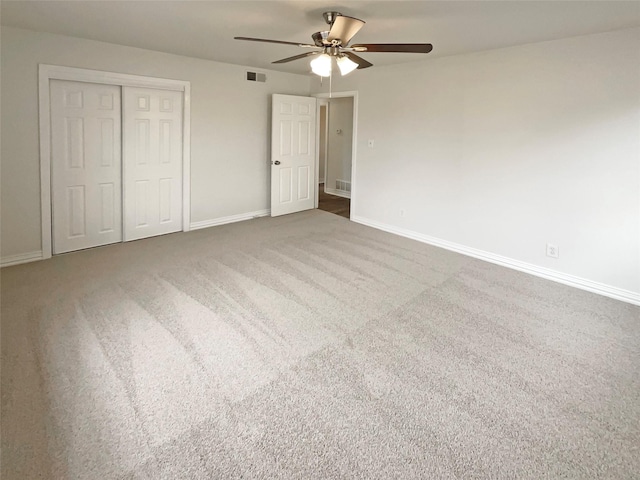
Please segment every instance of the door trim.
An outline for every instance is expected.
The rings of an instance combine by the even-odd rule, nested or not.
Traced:
[[[326,186],[327,158],[328,158],[327,152],[328,142],[328,128],[329,120],[328,116],[329,110],[329,99],[319,98],[317,104],[317,109],[316,122],[317,126],[316,131],[316,139],[317,151],[316,158],[317,156],[316,167],[316,183],[318,186],[316,189],[315,202],[315,209],[318,209],[319,200],[319,183],[320,177],[319,178],[320,162],[324,162],[325,182],[325,188]],[[324,159],[320,159],[320,129],[324,129],[324,148],[325,154]],[[323,126],[320,122],[321,108],[326,107],[325,119],[325,123]]]
[[[182,206],[183,214],[182,231],[190,231],[190,91],[191,85],[189,81],[166,79],[136,75],[43,64],[39,64],[39,112],[41,221],[42,258],[47,259],[52,257],[52,228],[51,179],[51,139],[50,92],[49,88],[50,80],[64,80],[122,86],[143,87],[183,92],[183,172],[183,193]]]
[[[349,97],[353,97],[353,122],[352,145],[352,158],[351,181],[351,197],[350,220],[354,217],[354,206],[357,189],[357,182],[355,182],[357,151],[357,130],[358,108],[358,91],[345,91],[343,92],[324,93],[314,94],[313,96],[320,99],[325,99]],[[318,184],[319,178],[319,168],[316,166],[316,185]],[[319,146],[316,144],[316,158],[319,158]],[[316,193],[316,209],[318,204],[318,193]],[[330,114],[330,105],[329,107],[329,116]],[[317,113],[318,117],[319,120],[319,113]],[[319,131],[317,135],[319,138]]]

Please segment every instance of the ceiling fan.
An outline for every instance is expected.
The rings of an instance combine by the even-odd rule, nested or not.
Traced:
[[[314,44],[308,44],[285,41],[246,37],[233,37],[238,40],[273,43],[298,46],[304,48],[312,48],[317,50],[271,62],[275,64],[285,63],[308,57],[316,57],[310,63],[313,73],[323,77],[331,76],[332,64],[332,58],[336,58],[336,62],[343,76],[356,69],[370,68],[373,64],[359,56],[355,53],[377,52],[429,53],[433,48],[431,44],[425,43],[395,44],[357,44],[349,46],[350,41],[366,22],[362,20],[344,15],[338,12],[331,11],[323,14],[324,19],[329,26],[329,30],[316,32],[312,36]]]

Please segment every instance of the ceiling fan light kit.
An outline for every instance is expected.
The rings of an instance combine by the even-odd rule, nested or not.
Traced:
[[[341,74],[343,76],[348,74],[354,70],[358,68],[358,64],[349,59],[345,54],[336,58],[336,62],[340,70]]]
[[[307,57],[314,56],[309,65],[313,73],[322,77],[330,77],[332,69],[332,58],[334,57],[342,75],[346,75],[356,69],[364,69],[374,65],[353,52],[365,52],[369,53],[382,52],[429,53],[433,48],[431,44],[425,43],[401,44],[361,44],[349,46],[350,41],[364,25],[364,21],[353,17],[345,16],[338,12],[331,11],[323,14],[324,19],[331,28],[327,31],[316,32],[311,36],[314,44],[308,44],[248,37],[233,37],[236,39],[241,40],[292,45],[303,48],[317,48],[322,49],[271,62],[275,64],[285,63]]]
[[[332,70],[332,65],[331,56],[325,53],[319,55],[313,60],[310,63],[311,68],[313,73],[322,77],[330,77]]]

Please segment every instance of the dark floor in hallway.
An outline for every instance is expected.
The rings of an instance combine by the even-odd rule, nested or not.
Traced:
[[[350,199],[326,193],[324,190],[324,184],[319,184],[319,196],[318,209],[342,216],[348,219],[350,218]]]

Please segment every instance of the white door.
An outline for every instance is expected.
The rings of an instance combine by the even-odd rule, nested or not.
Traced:
[[[182,230],[182,92],[130,87],[123,87],[123,105],[124,200],[124,240],[128,241]]]
[[[51,128],[51,158],[53,253],[62,253],[122,241],[121,162],[121,105],[120,87],[108,85],[52,80],[50,84]]]
[[[271,216],[277,216],[314,208],[315,204],[316,112],[316,98],[274,94],[272,101],[271,194]]]

